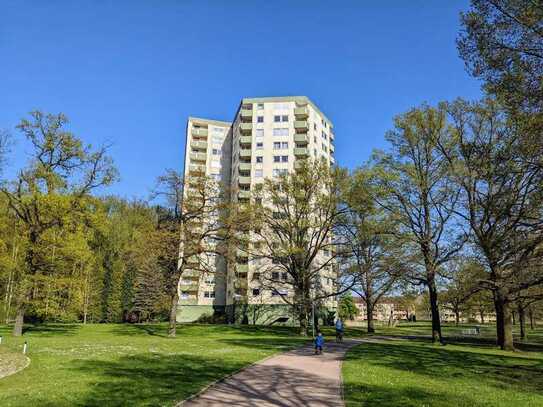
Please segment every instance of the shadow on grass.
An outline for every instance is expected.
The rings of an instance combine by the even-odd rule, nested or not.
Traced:
[[[483,406],[473,400],[465,397],[446,395],[448,394],[437,394],[420,388],[401,386],[394,387],[390,386],[369,385],[357,384],[345,384],[344,389],[346,396],[347,406],[396,406],[409,407],[432,406],[436,405],[436,398],[439,399],[439,406]]]
[[[142,355],[122,357],[116,361],[77,361],[74,369],[87,374],[100,377],[83,398],[79,405],[92,406],[172,405],[175,401],[180,401],[195,393],[207,384],[243,367],[244,363],[187,355],[161,355],[157,354],[146,356]]]
[[[365,343],[351,350],[347,355],[347,360],[360,360],[371,365],[413,373],[444,380],[459,377],[503,389],[515,388],[522,391],[535,392],[539,393],[543,392],[543,362],[539,359],[531,359],[518,356],[495,355],[470,352],[445,347],[427,346],[416,344],[410,344],[403,341],[395,344],[387,343]]]
[[[83,325],[79,324],[49,323],[45,323],[43,324],[29,325],[25,325],[23,331],[23,335],[30,334],[42,337],[48,337],[60,335],[66,336],[67,335],[73,335],[77,334],[77,332]]]

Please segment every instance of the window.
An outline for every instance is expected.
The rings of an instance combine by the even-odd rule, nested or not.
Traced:
[[[288,273],[284,272],[283,272],[281,276],[281,277],[283,281],[287,281],[288,279]]]
[[[215,280],[213,276],[208,276],[210,277],[206,277],[205,282],[207,284],[215,284]]]
[[[272,272],[272,279],[277,280],[279,279],[279,272]]]
[[[273,136],[288,136],[289,132],[289,129],[287,128],[274,128],[273,131]]]
[[[288,115],[282,115],[281,117],[281,121],[284,122],[288,122]]]
[[[256,288],[254,289],[252,289],[252,294],[253,296],[257,296],[260,295],[260,289]]]
[[[221,153],[220,149],[212,149],[212,154],[215,155],[220,155]]]
[[[274,142],[273,144],[273,148],[274,150],[281,149],[281,142]]]
[[[316,144],[317,143],[317,139],[315,135],[314,134],[313,139],[314,143]]]
[[[324,152],[327,152],[328,150],[325,144],[322,144],[322,148]]]
[[[260,274],[259,272],[255,272],[254,274],[253,272],[253,280],[259,281],[260,279]]]
[[[180,293],[182,294],[181,295],[180,298],[183,299],[188,299],[189,297],[189,296],[188,292],[184,291]]]
[[[326,141],[327,138],[327,134],[324,132],[322,132],[322,136]]]
[[[257,123],[263,123],[264,121],[264,116],[257,116]]]
[[[213,291],[205,291],[204,294],[204,298],[215,298],[215,292]]]
[[[263,163],[263,157],[261,156],[256,156],[256,163]]]
[[[281,116],[279,115],[275,115],[274,118],[274,122],[280,122],[281,120]]]
[[[259,150],[263,149],[263,142],[257,142],[256,145],[256,149]]]
[[[257,103],[257,109],[260,110],[264,109],[264,105],[263,103],[259,103],[258,105]]]
[[[275,162],[279,162],[281,161],[281,157],[279,156],[273,156],[273,161]]]
[[[317,126],[315,122],[314,124],[314,130],[316,131],[317,130]]]
[[[281,162],[288,162],[288,156],[281,156]]]
[[[281,148],[284,149],[288,149],[288,142],[282,142],[281,144]]]
[[[255,170],[255,177],[258,178],[262,178],[263,176],[263,171],[262,169],[259,169]]]
[[[260,138],[262,138],[264,135],[264,129],[256,129],[255,135],[257,139]]]
[[[273,176],[276,177],[286,174],[288,171],[288,169],[273,169],[272,172]]]

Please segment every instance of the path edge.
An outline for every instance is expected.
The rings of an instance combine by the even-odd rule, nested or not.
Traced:
[[[8,377],[20,372],[27,368],[30,364],[31,363],[31,359],[27,356],[25,354],[25,357],[26,361],[24,366],[19,369],[9,373],[3,376],[0,376],[0,380],[1,380]]]
[[[300,347],[294,348],[283,352],[279,352],[253,362],[227,375],[215,380],[202,388],[202,389],[183,400],[174,405],[176,407],[181,407],[187,402],[193,400],[198,397],[210,388],[218,384],[227,380],[233,376],[241,372],[276,356],[290,352],[294,350],[302,348],[309,345],[305,345]]]

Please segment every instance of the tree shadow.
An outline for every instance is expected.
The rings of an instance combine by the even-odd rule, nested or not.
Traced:
[[[49,323],[42,324],[30,325],[25,325],[23,331],[23,335],[30,334],[43,337],[47,337],[60,335],[67,336],[72,336],[77,334],[77,332],[83,325],[79,324]]]
[[[156,354],[147,356],[141,355],[123,357],[115,361],[91,360],[84,360],[76,361],[73,368],[93,376],[99,375],[99,378],[84,397],[80,405],[89,406],[128,406],[132,405],[145,406],[169,405],[173,403],[184,399],[195,393],[208,383],[225,376],[243,367],[244,362],[227,361],[189,355],[169,355]]]
[[[424,346],[402,342],[397,344],[377,342],[368,342],[354,348],[347,355],[347,360],[361,360],[372,365],[419,374],[434,378],[448,379],[458,377],[468,379],[501,389],[509,389],[514,388],[523,391],[543,393],[543,361],[539,359],[532,359],[519,356],[513,356],[477,353],[444,347]]]

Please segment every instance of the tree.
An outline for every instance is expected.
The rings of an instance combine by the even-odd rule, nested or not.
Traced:
[[[460,315],[469,311],[469,299],[480,289],[475,282],[480,278],[482,271],[482,267],[478,264],[476,260],[465,257],[459,257],[452,262],[451,272],[449,273],[450,281],[442,295],[443,303],[444,308],[451,310],[455,315],[455,322],[458,326],[460,322]]]
[[[228,245],[229,237],[234,235],[235,224],[230,214],[230,205],[226,190],[213,179],[202,173],[189,174],[185,177],[173,170],[167,170],[163,176],[159,177],[153,198],[162,197],[165,201],[167,210],[159,214],[159,224],[161,252],[159,263],[165,272],[170,296],[169,329],[169,336],[176,336],[176,329],[177,309],[179,301],[179,281],[185,272],[195,271],[202,274],[214,273],[214,261],[216,256],[228,256]]]
[[[248,246],[248,236],[244,246],[253,260],[260,263],[259,278],[262,288],[276,294],[296,312],[300,325],[300,334],[307,335],[309,317],[313,304],[319,304],[347,291],[353,284],[341,285],[342,276],[339,272],[338,265],[342,244],[335,232],[346,209],[340,205],[340,193],[346,178],[345,171],[335,168],[331,168],[323,161],[309,162],[301,161],[295,172],[286,174],[274,179],[265,179],[260,190],[255,191],[252,203],[247,204],[247,216],[254,236],[252,248]]]
[[[511,321],[511,304],[516,293],[543,283],[543,275],[535,265],[541,261],[541,245],[543,241],[542,199],[543,187],[543,168],[539,152],[525,148],[516,132],[523,126],[517,126],[514,117],[507,116],[496,101],[488,99],[479,103],[468,103],[460,100],[448,105],[455,148],[444,146],[441,150],[451,166],[455,181],[462,189],[462,206],[456,213],[469,224],[473,241],[485,264],[485,277],[479,280],[479,287],[490,290],[493,294],[497,323],[497,339],[499,347],[509,350],[514,348]]]
[[[543,84],[541,80],[543,76],[543,9],[538,1],[512,0],[471,0],[471,10],[461,14],[462,31],[457,41],[460,54],[471,74],[486,81],[486,90],[499,97],[501,101],[516,110],[520,109],[543,113]]]
[[[424,105],[395,118],[395,129],[387,133],[387,139],[391,144],[391,151],[387,153],[377,152],[374,158],[377,176],[375,180],[376,186],[381,190],[377,197],[378,204],[398,223],[404,239],[412,254],[412,263],[411,270],[407,277],[413,284],[426,286],[429,294],[432,322],[432,339],[442,341],[438,302],[437,278],[441,269],[462,247],[465,239],[454,235],[455,230],[452,226],[459,194],[457,186],[452,183],[449,176],[449,166],[438,146],[450,144],[446,122],[446,112],[442,107],[434,108]]]
[[[376,193],[371,183],[371,169],[363,168],[356,171],[352,176],[346,190],[343,194],[343,198],[348,209],[343,217],[338,233],[342,235],[345,242],[343,250],[349,270],[353,275],[353,291],[357,293],[366,304],[367,332],[374,332],[373,316],[375,307],[381,298],[392,290],[398,282],[403,272],[401,245],[397,237],[398,233],[397,225],[388,217],[383,209],[375,204],[373,197]]]
[[[338,303],[338,317],[343,320],[353,320],[358,315],[359,311],[354,302],[352,295],[348,294],[344,294],[340,299]]]
[[[27,308],[33,297],[33,286],[43,269],[43,252],[39,250],[46,234],[54,228],[62,225],[67,216],[76,216],[84,212],[87,206],[89,194],[92,190],[112,183],[116,177],[116,172],[104,146],[94,152],[90,146],[85,146],[79,138],[64,129],[68,121],[64,114],[52,115],[36,111],[31,113],[31,119],[23,119],[17,127],[33,146],[32,157],[27,167],[19,172],[14,182],[1,187],[0,191],[6,197],[10,209],[22,226],[24,235],[27,241],[22,280],[17,295],[17,305],[16,321],[13,332],[17,336],[22,334],[24,318]]]

